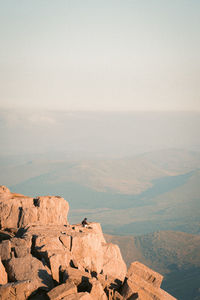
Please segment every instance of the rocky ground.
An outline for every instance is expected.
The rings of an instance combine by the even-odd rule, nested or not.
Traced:
[[[127,270],[118,246],[105,241],[100,224],[91,222],[86,228],[79,224],[71,225],[66,221],[69,208],[68,204],[63,198],[50,196],[34,198],[12,193],[5,187],[1,185],[0,190],[0,300],[48,299],[55,300],[65,299],[73,300],[80,299],[85,300],[89,299],[100,300],[112,299],[169,300],[176,299],[160,288],[163,276],[155,272],[139,262],[133,262]]]

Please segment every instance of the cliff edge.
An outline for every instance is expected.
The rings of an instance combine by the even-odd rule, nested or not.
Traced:
[[[91,222],[86,228],[80,224],[70,225],[67,220],[69,208],[68,202],[58,196],[49,196],[33,198],[18,194],[12,193],[4,186],[0,186],[0,300],[46,299],[57,300],[74,300],[78,299],[87,300],[91,299],[98,300],[114,299],[165,300],[171,300],[176,299],[160,288],[163,276],[155,272],[139,262],[133,262],[128,271],[122,257],[118,246],[105,241],[100,224]]]

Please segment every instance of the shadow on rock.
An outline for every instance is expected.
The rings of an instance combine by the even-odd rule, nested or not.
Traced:
[[[84,276],[82,276],[82,278],[81,282],[78,286],[77,289],[78,287],[78,292],[86,292],[90,293],[92,288],[92,284],[89,282],[89,278]]]
[[[46,270],[39,269],[38,272],[38,277],[43,280],[40,282],[42,283],[48,288],[46,289],[51,289],[53,286],[53,281],[51,275],[49,274],[48,273]]]

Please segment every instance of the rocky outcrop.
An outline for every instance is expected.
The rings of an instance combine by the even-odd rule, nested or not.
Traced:
[[[155,287],[158,288],[160,288],[163,278],[164,277],[160,274],[152,270],[141,263],[136,261],[130,265],[130,266],[127,273],[127,278],[132,278],[132,276],[136,275]]]
[[[5,187],[0,187],[0,224],[1,228],[0,241],[0,300],[28,299],[75,300],[80,299],[84,300],[129,299],[138,299],[142,300],[153,299],[163,299],[170,300],[175,299],[160,289],[163,277],[138,262],[132,263],[127,273],[126,265],[123,260],[118,246],[105,241],[100,224],[91,222],[86,228],[79,224],[71,225],[67,223],[68,203],[61,197],[42,197],[32,198],[12,193]]]
[[[144,265],[138,262],[133,262],[130,266],[127,273],[124,284],[123,285],[121,290],[121,294],[123,297],[123,299],[132,299],[131,297],[133,297],[133,299],[142,299],[146,300],[150,299],[161,300],[175,300],[175,298],[170,295],[160,288],[163,278],[163,276]]]
[[[67,224],[67,217],[69,206],[67,202],[62,198],[58,196],[54,197],[47,196],[45,197],[37,197],[35,198],[27,197],[19,194],[11,193],[6,187],[2,186],[0,188],[0,228],[18,228],[33,224],[47,225],[48,224]]]

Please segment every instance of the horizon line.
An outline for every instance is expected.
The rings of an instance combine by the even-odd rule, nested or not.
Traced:
[[[8,106],[8,107],[0,105],[0,110],[3,111],[17,111],[21,110],[22,112],[25,111],[38,111],[45,112],[43,111],[50,112],[59,112],[78,113],[144,113],[193,113],[200,113],[200,109],[196,110],[192,109],[187,110],[181,109],[183,110],[167,109],[168,110],[162,109],[154,109],[150,110],[146,109],[126,109],[122,110],[110,109],[75,109],[59,108],[55,109],[55,108],[35,107],[24,107],[18,106],[12,107]]]

